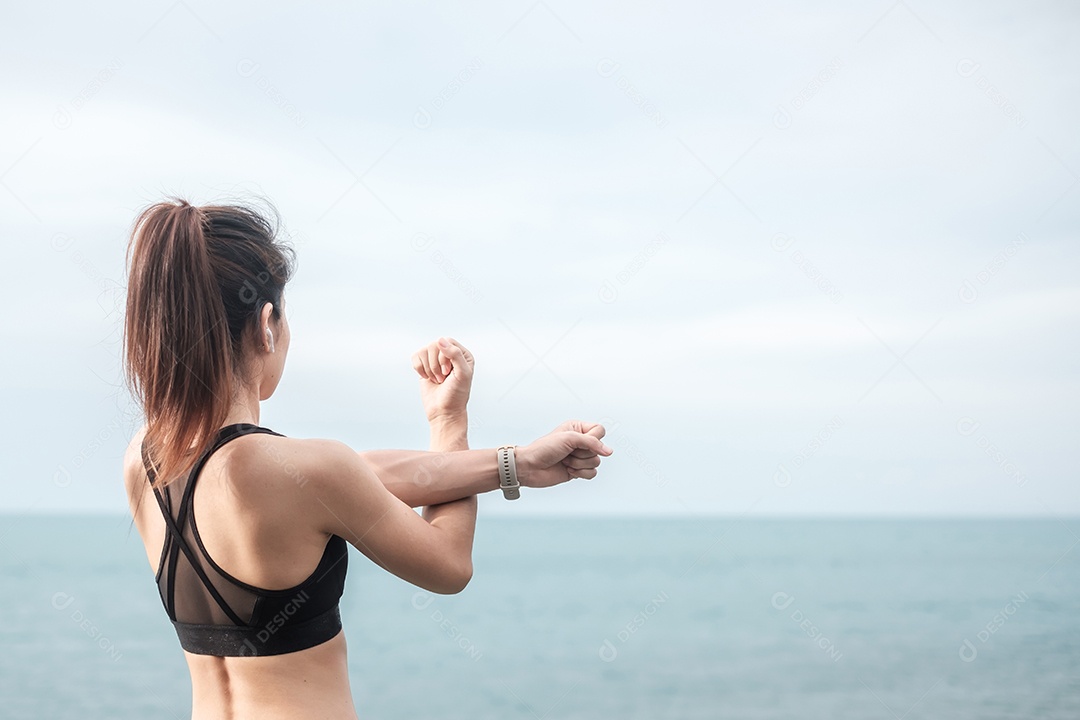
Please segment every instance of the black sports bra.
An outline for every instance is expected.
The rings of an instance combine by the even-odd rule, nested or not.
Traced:
[[[187,478],[168,485],[163,491],[153,490],[166,521],[167,531],[155,580],[165,609],[176,630],[182,649],[195,654],[226,656],[264,656],[293,652],[320,644],[336,636],[341,629],[338,601],[342,594],[347,568],[348,546],[344,539],[336,535],[330,537],[318,566],[306,580],[290,589],[266,590],[242,582],[227,573],[212,560],[202,543],[191,508],[195,483],[210,454],[232,439],[251,433],[281,434],[251,423],[237,423],[221,428],[212,446],[199,458]],[[153,483],[155,476],[144,444],[141,453],[149,481]]]

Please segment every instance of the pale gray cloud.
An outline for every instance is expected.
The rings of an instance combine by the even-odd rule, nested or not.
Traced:
[[[0,119],[0,218],[9,265],[3,295],[3,510],[124,510],[118,462],[138,417],[122,387],[119,340],[126,233],[139,207],[175,192],[199,203],[256,192],[276,203],[299,252],[299,273],[287,292],[294,340],[284,383],[263,411],[264,424],[292,435],[338,437],[358,447],[424,447],[426,433],[408,355],[440,334],[456,336],[477,354],[473,446],[524,443],[570,417],[605,421],[615,451],[597,480],[529,494],[527,512],[918,514],[1018,514],[1080,512],[1073,468],[1080,290],[1076,236],[1080,198],[1076,12],[1059,5],[964,4],[945,7],[844,3],[810,9],[694,3],[638,8],[611,3],[317,9],[277,4],[221,8],[187,0],[172,5],[9,9],[2,29],[5,112]],[[508,511],[495,497],[484,497],[485,512]]]

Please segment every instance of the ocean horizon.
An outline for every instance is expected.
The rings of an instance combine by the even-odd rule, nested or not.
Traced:
[[[521,718],[847,718],[1080,718],[1080,518],[623,516],[480,516],[476,527],[473,580],[460,595],[429,594],[385,572],[353,548],[341,607],[354,700],[360,717]],[[0,715],[6,718],[190,717],[190,681],[174,631],[165,614],[137,532],[123,515],[0,514],[0,565],[3,657],[0,661]]]

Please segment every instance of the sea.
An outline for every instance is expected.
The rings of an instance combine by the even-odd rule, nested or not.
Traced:
[[[342,613],[354,701],[361,718],[404,718],[556,720],[562,718],[763,718],[916,720],[922,718],[1080,718],[1080,519],[813,519],[713,517],[479,517],[474,543],[474,579],[460,595],[432,595],[390,575],[351,547]],[[0,718],[60,719],[189,718],[191,681],[175,634],[161,604],[146,555],[127,516],[0,515]]]

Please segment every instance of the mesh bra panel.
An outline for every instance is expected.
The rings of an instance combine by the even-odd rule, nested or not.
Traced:
[[[164,492],[168,493],[170,512],[177,520],[186,547],[195,551],[195,563],[189,558],[171,532],[167,533],[168,551],[158,580],[160,593],[171,600],[170,618],[183,623],[216,625],[221,624],[251,625],[257,594],[232,583],[207,562],[205,555],[201,553],[194,537],[191,521],[190,499],[195,485],[189,481],[175,482],[166,487]],[[227,606],[222,605],[206,585],[207,580]],[[183,505],[185,496],[190,501]],[[198,571],[206,577],[205,582]],[[173,508],[183,508],[179,512]]]
[[[155,579],[163,605],[177,632],[182,647],[192,653],[230,656],[241,655],[270,655],[292,652],[324,642],[337,634],[341,628],[338,601],[343,591],[347,564],[347,543],[336,534],[330,537],[319,564],[307,579],[292,588],[281,590],[266,590],[241,582],[218,567],[202,546],[192,512],[192,498],[199,473],[212,453],[230,440],[251,433],[281,434],[257,425],[238,423],[220,429],[214,443],[198,460],[187,477],[170,484],[163,490],[153,489],[166,523],[166,536]],[[144,446],[142,453],[149,482],[153,482],[155,474]]]

